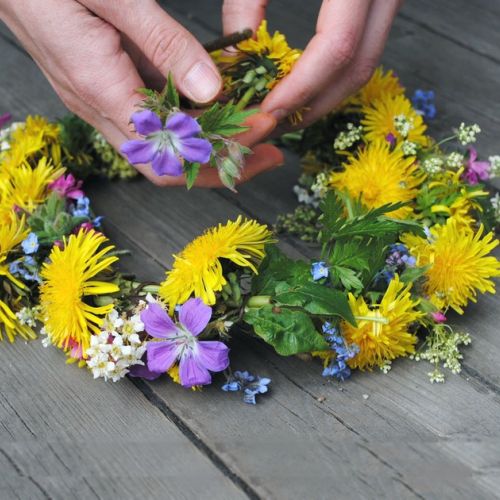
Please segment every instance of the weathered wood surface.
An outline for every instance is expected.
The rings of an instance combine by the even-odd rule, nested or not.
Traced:
[[[455,322],[474,333],[474,343],[466,352],[464,371],[441,386],[429,385],[426,375],[427,365],[399,361],[388,375],[358,373],[342,385],[322,380],[319,365],[279,357],[260,343],[239,338],[235,347],[234,368],[249,368],[273,379],[272,392],[255,407],[247,407],[236,396],[222,393],[217,386],[196,394],[162,380],[152,383],[125,381],[119,384],[93,382],[85,372],[64,364],[60,354],[35,343],[0,346],[1,393],[0,498],[285,498],[496,498],[500,496],[500,337],[497,326],[499,298],[487,296]],[[395,24],[383,61],[398,72],[407,88],[434,88],[438,95],[439,117],[432,130],[439,135],[462,121],[479,123],[484,130],[479,147],[487,154],[499,153],[500,105],[497,96],[500,79],[500,4],[491,2],[408,0]],[[238,196],[219,191],[162,190],[142,181],[125,184],[94,183],[90,191],[97,212],[106,214],[106,231],[119,246],[131,249],[134,254],[123,261],[126,268],[145,278],[158,278],[174,252],[208,226],[242,213],[272,223],[276,215],[296,205],[291,190],[299,171],[296,159],[290,154],[285,166],[242,187]],[[30,59],[18,48],[5,27],[0,28],[0,110],[12,110],[18,119],[31,112],[59,117],[65,110]],[[313,30],[317,1],[272,0],[269,13],[271,24],[287,33],[294,44],[304,45]],[[213,37],[221,23],[212,1],[186,0],[165,2],[169,11],[204,41]],[[281,245],[290,254],[301,255],[312,250],[287,238]]]

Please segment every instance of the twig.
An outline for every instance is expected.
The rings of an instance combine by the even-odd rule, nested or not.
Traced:
[[[253,36],[253,31],[248,28],[241,31],[232,33],[228,35],[221,37],[206,43],[203,45],[206,51],[210,53],[211,52],[235,45],[240,42],[248,39]]]

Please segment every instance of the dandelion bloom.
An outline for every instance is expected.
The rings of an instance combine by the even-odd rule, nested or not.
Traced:
[[[375,366],[382,367],[387,362],[399,357],[403,357],[413,353],[417,338],[410,330],[410,326],[421,318],[424,314],[417,310],[418,301],[413,299],[410,292],[411,286],[400,282],[397,274],[389,285],[380,303],[374,306],[367,305],[363,297],[355,298],[353,294],[349,294],[349,303],[352,311],[357,321],[357,327],[342,321],[341,331],[348,344],[356,344],[359,348],[359,353],[347,362],[351,368],[370,369]]]
[[[362,111],[364,116],[361,122],[365,135],[366,141],[374,141],[378,139],[385,140],[387,136],[392,136],[398,142],[405,140],[425,146],[428,140],[425,134],[427,127],[424,122],[422,116],[416,112],[411,103],[404,95],[395,95],[397,96],[384,95],[383,97],[367,105],[363,106]],[[410,126],[405,137],[402,136],[397,126],[397,118],[403,117]]]
[[[403,152],[399,148],[392,150],[387,141],[377,140],[368,144],[364,149],[360,149],[356,156],[351,156],[344,165],[344,170],[340,172],[333,172],[330,177],[330,185],[340,191],[347,191],[352,198],[359,199],[367,208],[376,208],[388,203],[407,202],[414,200],[417,196],[419,185],[424,181],[424,176],[420,173],[414,157],[405,158]],[[391,216],[397,218],[405,218],[413,212],[411,207],[405,206],[392,213]]]
[[[64,349],[73,348],[76,342],[85,354],[89,347],[91,334],[99,334],[104,317],[113,309],[113,304],[101,306],[91,305],[92,296],[112,294],[119,291],[119,287],[113,283],[97,280],[97,275],[108,268],[119,258],[108,254],[115,246],[103,246],[109,241],[101,233],[81,230],[78,234],[69,236],[62,249],[54,244],[48,262],[44,263],[41,273],[43,281],[40,287],[40,303],[46,330],[52,344]]]
[[[133,114],[131,118],[137,133],[145,137],[144,139],[127,141],[120,148],[121,152],[126,155],[131,164],[151,163],[154,172],[158,175],[180,176],[183,172],[181,158],[190,162],[205,163],[209,161],[212,150],[212,145],[208,140],[200,138],[201,127],[195,119],[185,113],[179,112],[171,114],[163,125],[160,117],[150,110],[144,110]]]
[[[211,372],[220,372],[229,366],[228,347],[220,341],[200,341],[197,337],[206,327],[210,320],[213,310],[199,299],[190,299],[179,309],[179,323],[174,323],[163,308],[158,303],[151,303],[141,315],[147,333],[160,341],[152,341],[147,344],[147,367],[150,372],[157,373],[164,373],[171,369],[175,363],[179,362],[179,378],[182,385],[186,387],[191,387],[199,385],[206,385],[211,383]]]
[[[212,305],[216,302],[215,293],[221,290],[226,283],[222,267],[221,259],[227,259],[241,267],[247,267],[257,274],[256,267],[265,254],[264,246],[272,241],[272,234],[265,225],[260,224],[253,220],[243,220],[240,215],[236,221],[229,221],[224,225],[220,224],[216,227],[208,230],[201,236],[189,243],[181,253],[176,256],[171,270],[167,272],[166,280],[161,284],[159,294],[169,305],[171,314],[175,305],[184,303],[192,294],[202,299],[205,304]]]
[[[492,232],[483,236],[484,230],[482,225],[476,233],[469,227],[461,225],[454,217],[450,217],[444,225],[436,225],[430,231],[430,238],[426,239],[410,234],[405,235],[402,239],[416,258],[419,266],[431,266],[426,273],[425,292],[431,301],[440,311],[450,307],[460,314],[464,313],[463,309],[471,299],[475,303],[477,293],[495,293],[495,285],[491,278],[500,276],[500,263],[497,258],[489,254],[498,245],[498,241]]]

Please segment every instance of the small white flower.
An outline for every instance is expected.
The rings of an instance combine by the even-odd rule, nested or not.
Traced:
[[[361,139],[362,133],[362,126],[356,126],[352,123],[347,123],[347,131],[341,131],[335,139],[334,144],[334,149],[339,151],[343,151],[352,147],[355,143]]]
[[[490,177],[499,177],[500,175],[500,155],[489,156],[490,168],[489,173]]]
[[[458,169],[462,167],[464,162],[464,155],[460,153],[456,152],[452,152],[447,156],[446,161],[447,166],[451,168]]]
[[[402,144],[401,148],[405,156],[415,156],[417,153],[417,149],[418,145],[416,143],[409,141],[405,140]]]
[[[458,128],[457,132],[457,136],[460,143],[464,146],[475,143],[477,134],[481,133],[481,129],[478,124],[466,125],[463,121]]]
[[[442,170],[443,165],[443,161],[441,158],[437,157],[429,157],[424,160],[421,164],[423,170],[427,173],[431,175],[434,175],[438,173]]]
[[[408,137],[410,131],[414,128],[413,119],[406,116],[406,115],[402,114],[394,117],[394,126],[397,132],[404,138]]]

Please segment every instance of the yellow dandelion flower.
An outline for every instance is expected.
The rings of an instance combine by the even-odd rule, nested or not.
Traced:
[[[391,69],[385,73],[383,67],[378,67],[366,85],[353,96],[346,100],[345,105],[370,106],[373,102],[386,96],[391,97],[403,95],[405,90],[397,77]]]
[[[71,342],[78,342],[84,354],[89,346],[91,334],[98,334],[105,316],[113,309],[113,304],[102,306],[92,305],[92,296],[112,294],[119,291],[119,287],[112,283],[95,280],[97,275],[111,266],[118,258],[108,254],[115,247],[111,245],[100,248],[108,242],[107,238],[99,232],[82,230],[76,235],[71,235],[65,242],[64,249],[54,246],[49,257],[49,262],[44,264],[41,274],[43,281],[40,287],[40,303],[46,330],[51,342],[60,348],[68,349]]]
[[[11,217],[9,217],[9,222],[0,224],[0,257],[4,256],[25,239],[29,232],[29,230],[26,226],[24,216],[18,217],[16,213],[12,211]]]
[[[59,177],[64,173],[65,169],[52,165],[46,157],[42,157],[38,162],[37,166],[33,168],[25,163],[12,170],[8,176],[0,179],[0,211],[3,215],[2,219],[5,219],[5,213],[11,211],[13,207],[18,207],[31,213],[39,204],[45,202],[49,193],[48,185]]]
[[[265,255],[264,246],[272,241],[272,234],[265,225],[260,224],[253,220],[243,220],[241,216],[235,221],[229,221],[224,225],[220,224],[216,227],[210,229],[187,245],[181,253],[174,256],[173,270],[167,271],[167,278],[161,285],[159,293],[161,298],[169,304],[171,314],[176,305],[184,303],[192,295],[201,298],[207,305],[213,305],[216,301],[215,293],[221,290],[227,282],[223,274],[221,259],[226,259],[241,267],[247,267],[257,274],[257,265]]]
[[[460,314],[464,313],[463,309],[469,301],[476,302],[477,293],[495,293],[495,285],[491,278],[500,276],[500,263],[497,258],[489,254],[498,245],[498,241],[493,233],[489,233],[483,236],[484,229],[482,225],[476,233],[469,227],[463,226],[452,217],[447,220],[446,224],[434,226],[431,230],[430,240],[410,234],[404,235],[402,242],[407,245],[411,253],[416,259],[419,266],[432,266],[426,273],[425,292],[432,303],[440,309],[446,309],[450,307]]]
[[[10,149],[6,151],[4,158],[2,160],[2,174],[9,174],[34,154],[43,149],[45,144],[42,134],[35,135],[21,134],[16,140],[12,140],[10,144]]]
[[[290,73],[292,68],[301,55],[301,50],[290,48],[285,36],[277,31],[271,36],[267,28],[267,21],[263,20],[256,32],[256,38],[243,41],[237,44],[237,49],[241,52],[248,55],[259,55],[271,60],[274,62],[278,70],[278,80]],[[271,82],[270,87],[274,86],[278,81]],[[242,57],[237,55],[235,57]]]
[[[388,203],[407,202],[414,200],[418,192],[418,187],[425,178],[420,173],[414,157],[405,158],[401,150],[397,148],[392,151],[387,141],[378,140],[374,142],[368,143],[365,148],[359,150],[356,156],[350,156],[342,172],[332,172],[330,179],[330,185],[340,191],[347,191],[352,198],[356,199],[360,198],[362,203],[369,208],[376,208]],[[399,209],[390,215],[396,218],[404,218],[412,213],[412,208],[408,206]]]
[[[55,123],[50,123],[46,118],[36,115],[32,116],[28,116],[23,128],[17,129],[13,132],[13,137],[15,141],[18,134],[26,134],[34,136],[41,135],[45,143],[51,143],[55,142],[59,139],[60,129],[59,125]]]
[[[424,122],[422,116],[415,111],[410,101],[403,95],[392,96],[388,95],[362,107],[362,112],[364,116],[361,121],[364,131],[365,137],[367,141],[386,140],[387,136],[391,134],[399,141],[406,140],[423,145],[427,144],[428,140],[425,134],[427,127]],[[407,136],[403,137],[396,126],[395,120],[401,116],[410,124]]]
[[[10,342],[14,342],[16,335],[19,335],[26,340],[30,340],[36,338],[36,335],[32,328],[26,325],[20,323],[14,311],[7,303],[0,299],[0,341],[2,341],[5,335]],[[1,274],[1,267],[0,272]]]
[[[370,369],[376,366],[381,367],[387,362],[399,357],[403,357],[414,352],[417,338],[410,330],[411,325],[420,319],[424,314],[416,309],[418,302],[412,298],[410,291],[412,285],[406,285],[396,276],[390,283],[379,305],[369,306],[362,297],[356,299],[353,294],[349,294],[349,303],[352,311],[357,321],[356,327],[346,322],[341,323],[342,332],[347,342],[356,344],[360,350],[358,354],[348,362],[350,368]]]

